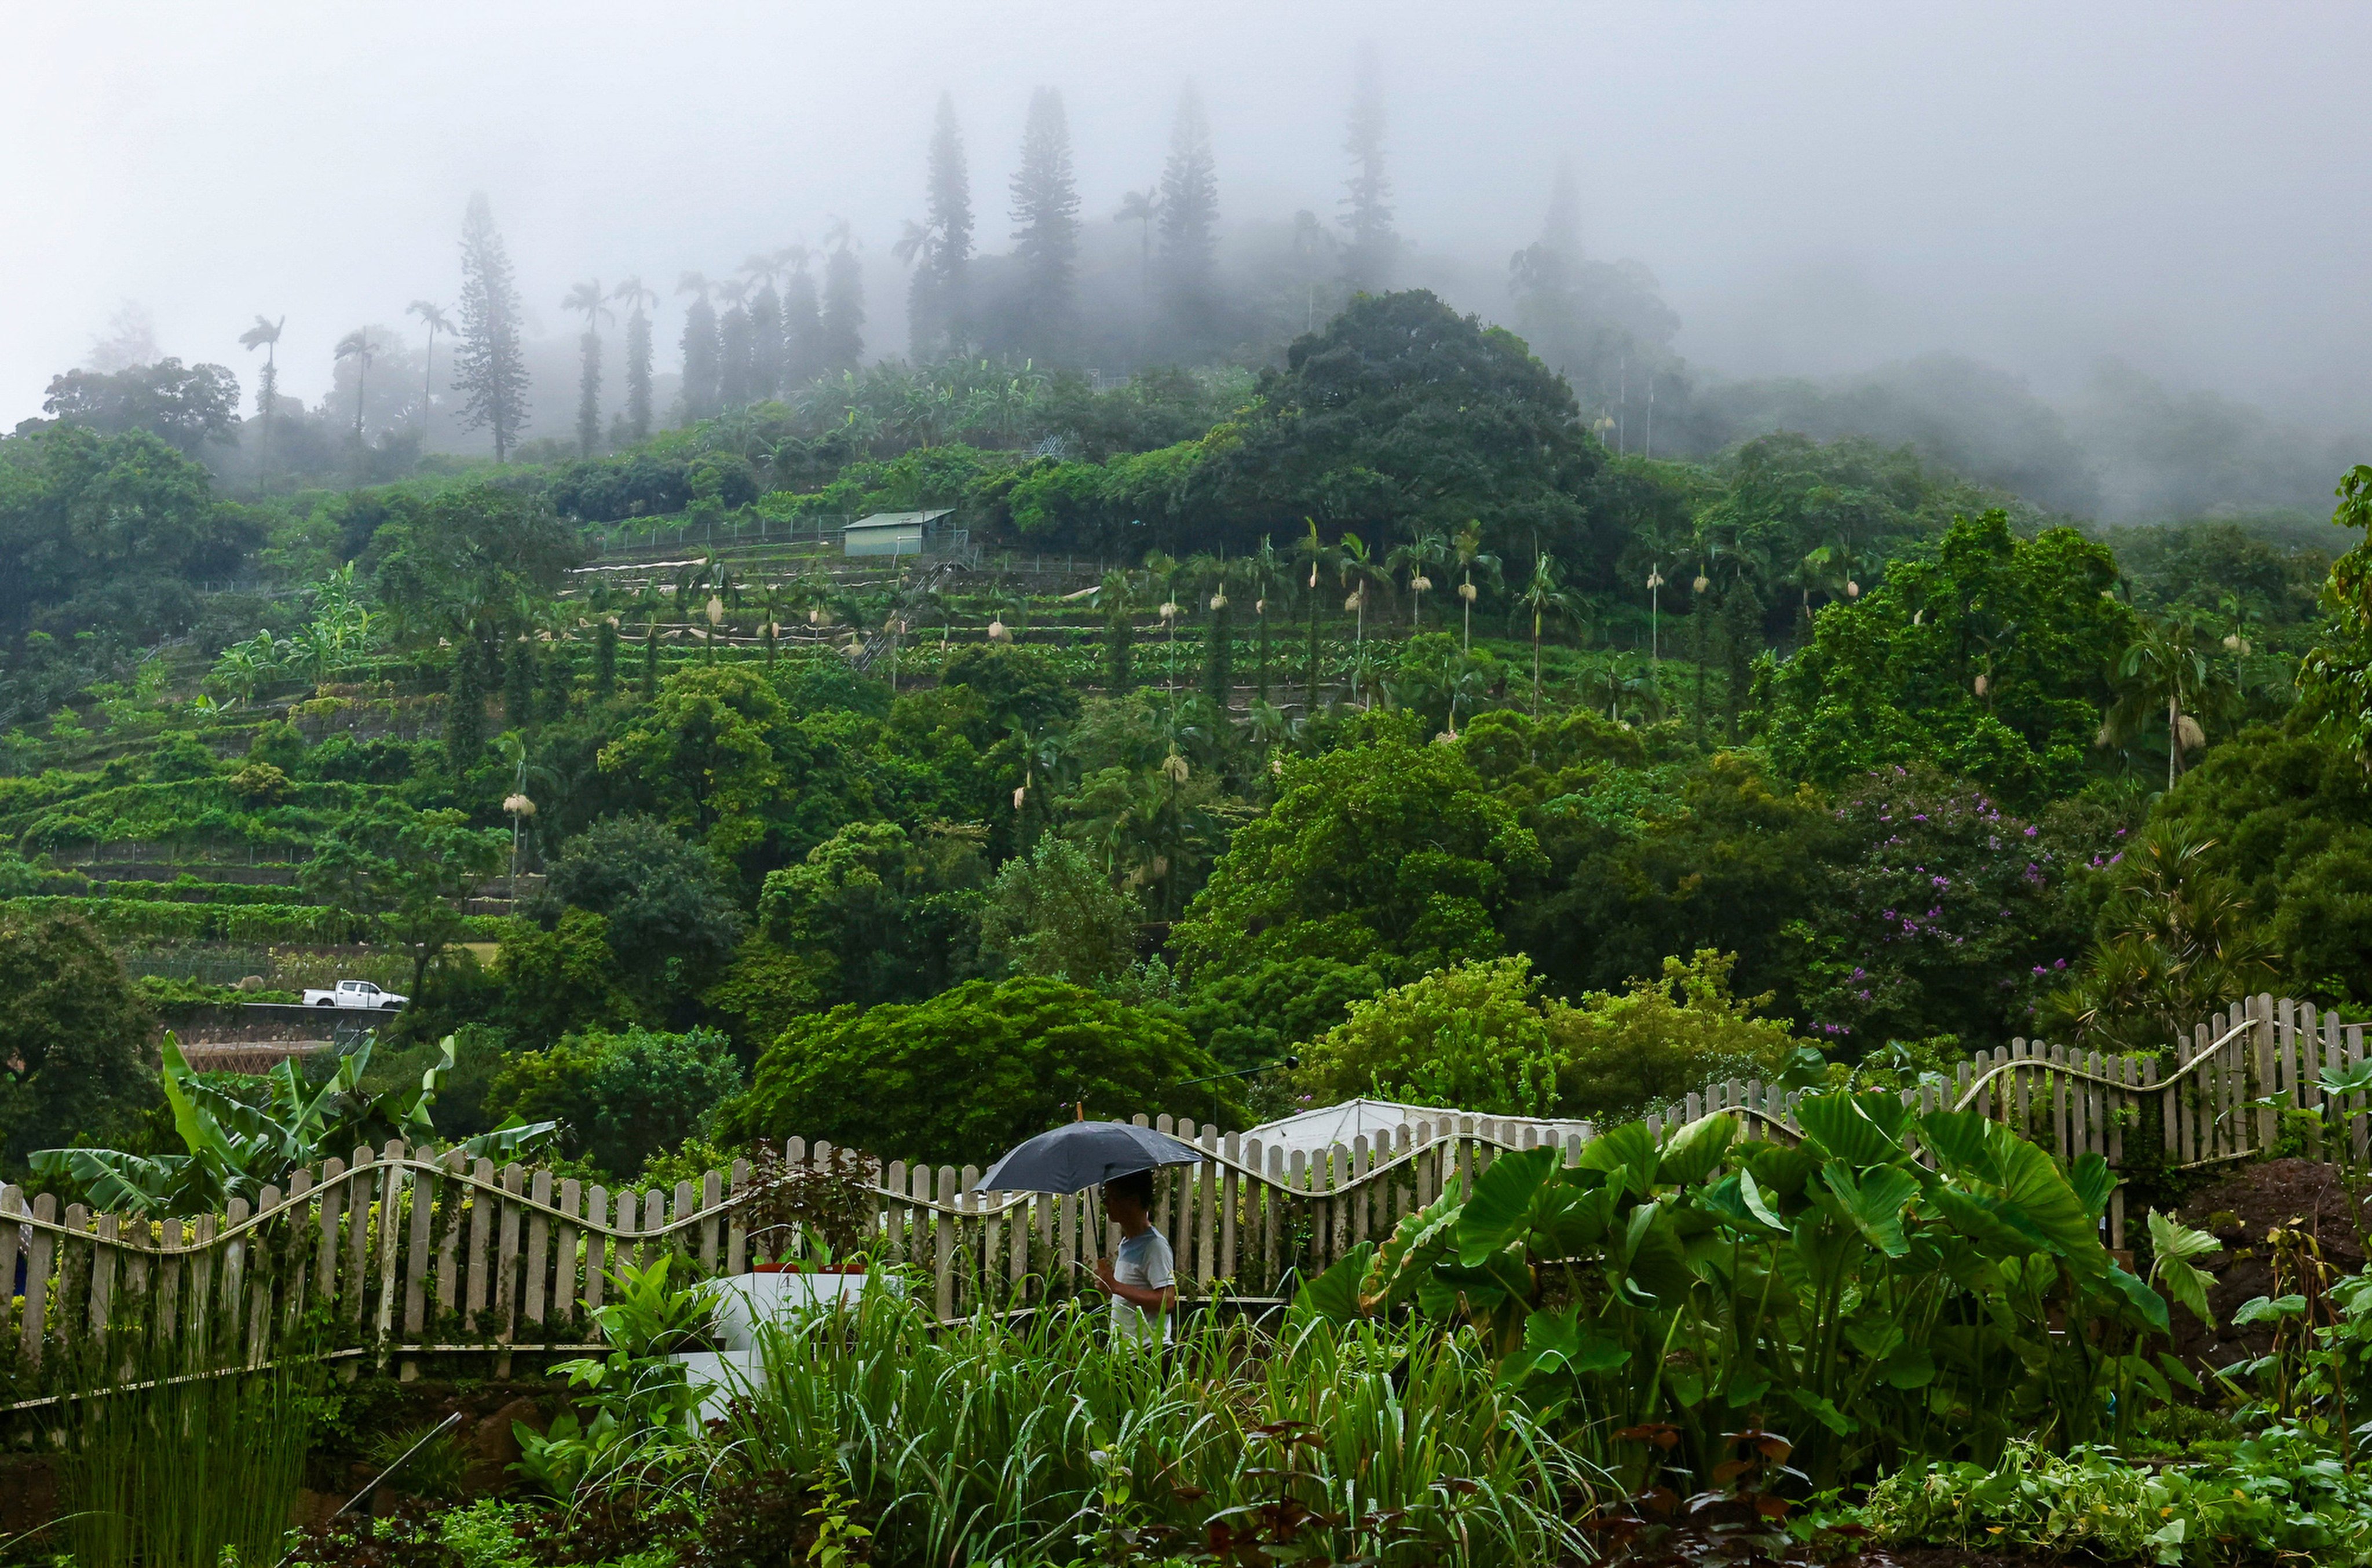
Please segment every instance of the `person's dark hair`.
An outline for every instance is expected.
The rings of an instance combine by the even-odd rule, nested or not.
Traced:
[[[1154,1191],[1154,1176],[1152,1171],[1146,1170],[1112,1177],[1102,1185],[1107,1195],[1122,1195],[1134,1197],[1147,1212],[1151,1209]]]

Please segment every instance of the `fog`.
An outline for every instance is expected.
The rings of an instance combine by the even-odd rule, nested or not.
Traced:
[[[1227,260],[1307,208],[1331,225],[1344,190],[1344,126],[1360,47],[1371,44],[1384,95],[1402,284],[1424,285],[1489,319],[1509,318],[1508,257],[1539,237],[1558,164],[1572,161],[1586,253],[1644,265],[1680,325],[1670,345],[1718,417],[1694,427],[1701,445],[1764,424],[1901,424],[1903,385],[1984,404],[1973,426],[2041,431],[2003,465],[2052,505],[2131,517],[2193,505],[2300,505],[2372,424],[2364,262],[2372,252],[2372,209],[2359,200],[2372,118],[2353,70],[2372,44],[2372,10],[2358,6],[1433,4],[471,6],[15,6],[1,74],[0,428],[36,413],[51,375],[106,357],[110,324],[145,310],[158,353],[229,365],[251,397],[258,360],[236,341],[258,313],[287,319],[278,352],[283,393],[321,401],[340,336],[372,323],[411,339],[408,301],[453,299],[463,205],[483,190],[508,246],[540,350],[534,435],[564,435],[570,284],[637,273],[660,291],[659,366],[672,370],[682,271],[718,273],[846,221],[866,268],[867,358],[905,353],[901,226],[921,214],[933,105],[951,92],[968,148],[980,251],[1008,248],[1006,189],[1032,87],[1061,88],[1076,148],[1084,247],[1124,265],[1136,232],[1110,221],[1123,194],[1158,178],[1180,88],[1192,81],[1210,117]],[[2146,453],[2211,437],[2254,444],[2213,494],[2162,494]]]

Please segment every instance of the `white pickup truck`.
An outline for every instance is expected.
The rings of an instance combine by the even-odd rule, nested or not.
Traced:
[[[302,993],[303,1004],[309,1005],[351,1008],[400,1008],[408,1003],[408,996],[382,991],[376,983],[365,981],[340,981],[333,989],[307,989]]]

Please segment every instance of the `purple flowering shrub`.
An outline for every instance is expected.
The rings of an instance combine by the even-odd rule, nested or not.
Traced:
[[[2118,830],[2111,813],[2074,801],[2052,806],[2036,821],[2010,813],[1979,786],[1921,770],[1886,768],[1865,775],[1836,795],[1832,807],[1842,838],[1806,913],[1786,924],[1806,1031],[1850,1060],[1892,1041],[1958,1036],[1965,1050],[1989,1046],[2029,1030],[2038,996],[2059,984],[2084,947],[2089,926],[2088,901],[2076,884],[2087,867],[2113,856]]]

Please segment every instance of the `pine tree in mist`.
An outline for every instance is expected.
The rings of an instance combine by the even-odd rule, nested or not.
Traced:
[[[751,401],[752,350],[750,318],[743,301],[747,294],[747,283],[730,279],[714,285],[716,293],[727,300],[727,305],[718,320],[719,360],[718,390],[720,405],[727,409],[743,407]]]
[[[576,419],[576,429],[581,457],[589,459],[601,443],[600,392],[602,367],[602,343],[598,328],[602,318],[614,319],[599,280],[587,280],[574,286],[561,302],[563,309],[583,315],[587,325],[580,340],[580,395]]]
[[[459,304],[460,320],[452,386],[462,396],[461,418],[466,428],[490,430],[497,463],[503,462],[527,424],[528,375],[523,359],[519,321],[521,307],[506,249],[494,227],[488,199],[481,192],[469,200],[462,239],[462,285]]]
[[[822,373],[824,358],[820,309],[816,285],[808,269],[809,252],[803,247],[791,247],[777,255],[789,268],[783,293],[785,351],[783,390],[787,394],[808,387]]]
[[[777,396],[783,388],[784,341],[781,302],[773,279],[778,267],[771,257],[753,256],[744,262],[742,270],[759,282],[749,304],[750,359],[750,387],[751,401],[762,401]]]
[[[838,227],[827,266],[820,319],[819,343],[822,373],[831,374],[855,371],[862,361],[865,316],[862,273],[844,224]]]
[[[1191,84],[1183,91],[1176,114],[1169,155],[1162,175],[1158,216],[1164,308],[1175,328],[1187,339],[1206,335],[1214,314],[1214,261],[1216,239],[1217,197],[1215,165],[1208,124],[1197,92]]]
[[[1348,239],[1344,250],[1345,280],[1355,292],[1380,293],[1390,285],[1400,244],[1392,225],[1391,191],[1384,156],[1386,115],[1376,54],[1371,45],[1362,51],[1345,149],[1353,163],[1341,220]]]
[[[909,286],[910,354],[919,364],[957,354],[966,341],[968,271],[973,245],[973,224],[967,158],[950,93],[941,92],[928,154],[926,186],[927,219],[913,235],[914,269]]]
[[[625,327],[625,379],[626,400],[624,434],[636,444],[648,437],[652,423],[653,338],[647,309],[657,307],[659,297],[636,276],[622,281],[610,297],[628,304],[629,313]]]
[[[1016,258],[1022,274],[1018,311],[1022,348],[1036,357],[1056,357],[1070,340],[1075,306],[1079,204],[1066,117],[1059,90],[1041,87],[1034,91],[1025,125],[1019,166],[1010,183]]]
[[[679,281],[678,293],[692,295],[681,340],[681,394],[684,424],[688,425],[719,412],[719,386],[720,353],[716,317],[709,299],[710,285],[701,273],[686,273]]]
[[[1513,298],[1516,329],[1547,362],[1562,372],[1569,370],[1558,350],[1571,334],[1576,267],[1581,261],[1580,199],[1571,158],[1561,159],[1541,238],[1510,259],[1510,293]]]

